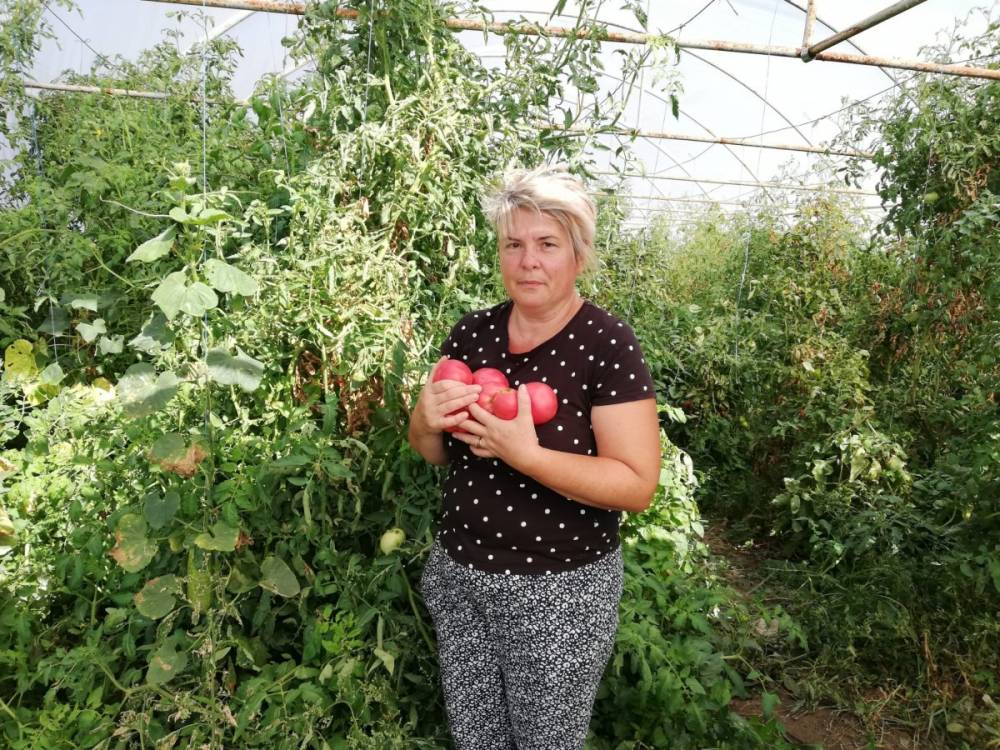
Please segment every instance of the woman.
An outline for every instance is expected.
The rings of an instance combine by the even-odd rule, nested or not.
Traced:
[[[518,415],[508,422],[495,417],[476,403],[481,387],[452,381],[428,382],[420,394],[409,428],[409,443],[431,464],[449,464],[437,537],[420,583],[437,632],[443,688],[450,727],[458,750],[577,750],[583,748],[596,691],[614,644],[623,574],[618,534],[620,511],[639,512],[647,508],[658,482],[659,436],[653,384],[633,332],[625,323],[580,297],[574,282],[594,261],[595,207],[582,182],[562,170],[543,168],[512,173],[483,206],[498,235],[500,272],[510,300],[462,317],[442,346],[442,355],[466,362],[473,370],[486,366],[501,369],[518,389]],[[559,397],[559,411],[550,422],[534,427],[525,382],[546,381]]]

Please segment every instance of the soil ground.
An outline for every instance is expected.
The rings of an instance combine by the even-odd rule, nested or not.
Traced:
[[[789,740],[806,747],[828,750],[925,750],[910,736],[896,728],[884,726],[871,733],[857,716],[846,710],[821,707],[802,708],[797,698],[786,691],[778,689],[780,702],[774,714],[783,726]],[[736,547],[726,539],[724,526],[712,522],[705,531],[705,541],[713,555],[725,561],[726,566],[722,573],[728,585],[747,595],[754,593],[763,594],[766,581],[758,570],[768,558],[766,550],[759,548]],[[734,699],[730,705],[734,712],[745,717],[761,717],[763,713],[760,696],[747,699]]]

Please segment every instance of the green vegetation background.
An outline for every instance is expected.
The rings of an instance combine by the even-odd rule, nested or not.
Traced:
[[[630,54],[623,86],[605,97],[597,84],[599,42],[509,36],[507,75],[485,70],[439,22],[454,9],[421,0],[357,6],[359,34],[327,4],[313,6],[290,51],[317,58],[318,74],[300,82],[263,81],[246,107],[233,101],[228,82],[240,51],[223,39],[185,57],[170,34],[135,63],[112,59],[72,81],[171,92],[164,101],[57,95],[28,99],[18,81],[47,30],[36,0],[2,0],[0,47],[5,138],[20,149],[4,174],[0,232],[0,660],[0,743],[10,748],[446,748],[429,619],[414,588],[431,537],[439,476],[405,445],[406,415],[443,334],[462,312],[498,299],[493,240],[477,205],[482,188],[508,164],[560,160],[586,176],[598,141],[536,131],[538,120],[581,115],[559,98],[570,85],[588,95],[587,114],[613,124],[632,91],[629,80],[671,46]],[[590,749],[783,747],[773,722],[743,720],[728,710],[731,698],[759,694],[770,713],[780,688],[801,699],[860,709],[874,727],[883,709],[927,745],[977,749],[999,744],[1000,507],[998,174],[1000,103],[997,84],[916,77],[884,108],[857,112],[845,139],[874,136],[888,220],[871,236],[852,207],[824,198],[799,206],[790,223],[774,210],[731,219],[710,213],[681,238],[656,225],[640,237],[618,229],[628,207],[604,200],[599,231],[604,268],[582,291],[630,320],[642,341],[663,399],[664,467],[655,506],[624,525],[627,579],[618,644],[597,700]],[[702,540],[705,514],[767,554],[765,603],[723,586]],[[984,36],[952,43],[965,58],[997,53],[996,26]],[[393,525],[408,533],[400,549],[381,555],[378,538]]]

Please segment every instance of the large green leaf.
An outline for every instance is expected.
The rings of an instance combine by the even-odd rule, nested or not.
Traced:
[[[228,552],[234,551],[239,535],[239,530],[220,520],[212,526],[211,533],[203,532],[197,535],[194,540],[195,545],[206,550]]]
[[[140,245],[126,260],[126,262],[138,261],[147,262],[152,262],[164,256],[170,252],[173,246],[173,241],[176,234],[176,227],[172,226],[163,232],[155,237],[148,240]]]
[[[105,355],[112,354],[117,354],[123,352],[123,336],[117,336],[112,337],[106,336],[102,336],[98,341],[98,348],[101,353]]]
[[[294,597],[300,592],[300,586],[294,574],[287,564],[279,558],[271,556],[265,559],[261,566],[261,572],[262,576],[259,584],[261,588],[284,597]]]
[[[248,356],[241,349],[237,348],[237,355],[233,356],[223,349],[216,348],[209,351],[206,358],[209,376],[214,382],[225,385],[236,385],[245,391],[252,392],[259,386],[263,375],[264,367],[263,363]]]
[[[167,328],[167,318],[161,313],[154,313],[143,327],[140,333],[129,342],[130,346],[139,351],[149,354],[155,354],[171,345],[174,340],[174,333]]]
[[[133,418],[147,416],[163,408],[176,393],[181,382],[173,372],[166,371],[157,375],[152,365],[145,363],[138,363],[129,367],[118,382],[118,399],[126,415]]]
[[[38,373],[38,367],[34,357],[32,344],[24,339],[20,339],[15,341],[5,349],[4,360],[4,379],[12,382],[21,379],[33,379]]]
[[[246,296],[251,296],[257,293],[259,289],[258,283],[250,276],[243,271],[218,259],[208,259],[204,265],[204,272],[207,280],[216,290],[226,293],[234,293]]]
[[[218,303],[218,299],[214,291],[202,282],[186,283],[187,278],[185,272],[179,271],[170,274],[164,279],[153,293],[152,298],[164,313],[168,320],[172,320],[180,311],[196,317],[203,315],[207,310],[215,308]]]
[[[162,618],[172,610],[176,602],[175,594],[179,589],[179,581],[175,575],[167,575],[156,578],[150,579],[140,591],[134,597],[135,604],[140,613],[152,619]]]
[[[175,491],[169,491],[162,495],[157,492],[151,493],[145,497],[143,510],[144,516],[152,529],[159,530],[172,520],[179,507],[180,501],[179,494]]]
[[[188,658],[186,652],[177,650],[177,639],[171,638],[161,645],[150,657],[147,675],[147,683],[156,686],[163,685],[186,669]]]
[[[62,303],[76,309],[86,309],[94,312],[98,311],[101,302],[100,297],[97,293],[76,293],[74,294],[66,294],[61,299]]]
[[[158,549],[157,544],[146,537],[147,524],[144,518],[135,514],[125,514],[120,520],[115,534],[116,544],[109,554],[128,572],[135,573],[147,566],[156,554]]]
[[[107,332],[105,321],[103,318],[98,318],[91,323],[83,322],[78,323],[76,327],[79,333],[85,342],[90,343],[94,341],[98,336]]]

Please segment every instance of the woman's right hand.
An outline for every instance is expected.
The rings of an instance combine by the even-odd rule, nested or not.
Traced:
[[[480,385],[469,385],[450,380],[433,381],[433,372],[448,357],[442,357],[436,364],[419,395],[412,417],[418,431],[427,434],[439,434],[447,428],[456,426],[470,417],[468,406],[477,401],[481,389]]]

